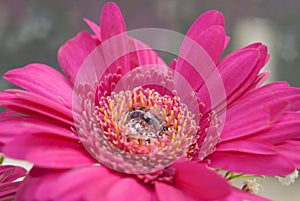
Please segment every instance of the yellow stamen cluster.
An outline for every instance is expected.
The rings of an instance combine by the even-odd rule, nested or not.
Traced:
[[[111,96],[103,97],[99,100],[99,104],[96,108],[95,114],[99,126],[102,132],[101,132],[110,143],[113,146],[132,154],[150,154],[165,150],[170,154],[170,158],[178,156],[178,150],[182,149],[186,152],[194,136],[197,131],[197,127],[193,119],[193,115],[188,111],[186,106],[180,103],[179,98],[175,96],[173,97],[165,95],[163,96],[154,90],[150,89],[144,89],[140,87],[133,90],[124,91],[117,93],[112,92]]]

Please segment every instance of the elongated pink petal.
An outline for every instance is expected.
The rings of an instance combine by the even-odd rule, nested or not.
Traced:
[[[91,190],[98,191],[107,191],[108,189],[97,188],[97,185],[106,181],[110,181],[114,182],[120,179],[117,175],[112,173],[106,168],[102,166],[89,166],[67,171],[59,176],[56,180],[51,183],[46,183],[42,186],[40,186],[38,191],[36,192],[37,196],[44,200],[48,200],[46,199],[52,200],[71,201],[75,201],[86,200],[88,194]],[[99,196],[98,199],[102,199]]]
[[[286,141],[276,145],[276,149],[279,153],[290,161],[295,167],[295,169],[299,169],[300,167],[300,139],[296,140],[286,140]]]
[[[70,80],[73,84],[74,83],[78,72],[82,64],[89,54],[99,45],[99,41],[93,38],[88,32],[84,31],[82,31],[74,37],[65,43],[58,51],[58,61],[63,71]]]
[[[264,104],[265,107],[259,107],[261,108],[256,107],[246,110],[246,112],[240,113],[246,108],[253,107],[255,104],[247,104],[248,107],[242,107],[230,110],[227,112],[227,116],[228,120],[224,126],[223,131],[221,135],[222,141],[233,139],[253,134],[263,129],[267,128],[270,124],[275,122],[277,116],[283,112],[287,105],[282,105],[279,103],[276,105],[274,104],[273,111],[269,112],[273,109],[269,106]],[[279,106],[276,109],[275,106]],[[273,117],[271,114],[273,112]]]
[[[255,49],[243,49],[235,52],[229,55],[221,61],[218,65],[218,69],[216,69],[207,76],[203,85],[199,90],[197,96],[206,104],[206,108],[205,112],[212,110],[216,110],[218,111],[224,109],[223,102],[236,92],[239,88],[245,81],[251,73],[256,66],[259,56],[259,52]],[[212,106],[211,104],[211,95],[215,100]],[[206,87],[210,87],[209,89]]]
[[[273,150],[271,149],[266,145],[262,144],[251,141],[241,140],[235,140],[233,141],[225,142],[218,145],[217,147],[217,151],[222,151],[229,152],[233,151],[234,152],[240,152],[256,154],[261,155],[274,155],[278,154]]]
[[[33,134],[44,135],[44,134],[48,135],[61,136],[69,138],[76,140],[79,140],[79,137],[78,137],[76,132],[72,131],[71,131],[69,127],[64,127],[49,121],[45,119],[46,120],[44,120],[40,118],[21,116],[11,116],[1,117],[0,115],[0,150],[2,149],[4,145],[10,141],[15,137],[19,135]],[[14,129],[17,128],[19,129]]]
[[[255,68],[259,58],[259,52],[255,49],[242,49],[231,54],[222,60],[218,67],[220,71],[225,88],[227,96],[229,96],[237,90],[244,82]]]
[[[210,165],[211,167],[225,169],[230,171],[248,174],[273,176],[284,175],[289,174],[294,171],[295,167],[289,160],[282,156],[278,153],[274,155],[267,155],[250,153],[240,152],[236,145],[232,149],[236,149],[236,151],[218,151],[218,149],[210,156],[207,158],[211,161]]]
[[[266,63],[266,59],[268,55],[267,52],[267,48],[266,46],[259,43],[258,44],[254,44],[251,46],[245,48],[243,49],[253,49],[253,47],[252,46],[255,46],[255,48],[259,53],[258,61],[257,61],[256,65],[252,67],[248,66],[244,66],[241,68],[247,68],[245,71],[250,74],[244,78],[242,78],[242,82],[236,87],[235,91],[229,94],[228,95],[227,101],[227,105],[229,105],[233,104],[235,100],[237,100],[244,94],[246,94],[252,91],[251,87],[254,86],[254,87],[258,84],[254,82],[256,82],[259,73]],[[249,71],[247,69],[250,68]]]
[[[55,170],[45,169],[34,167],[33,167],[28,174],[24,180],[21,184],[17,192],[16,196],[16,200],[28,201],[37,200],[48,200],[44,198],[47,197],[49,198],[49,195],[51,195],[51,189],[47,189],[46,193],[41,197],[36,193],[40,191],[40,188],[45,188],[45,186],[53,184],[53,182],[65,171],[61,170]]]
[[[252,91],[251,89],[255,89],[259,87],[266,81],[269,76],[271,72],[270,71],[266,71],[264,72],[259,74],[256,79],[254,83],[253,84],[253,85],[250,89],[250,91]]]
[[[84,200],[106,200],[106,196],[111,186],[112,186],[121,179],[114,176],[110,177],[104,177],[99,183],[99,180],[94,180],[94,182],[89,185],[89,189],[84,198]]]
[[[204,82],[215,69],[216,71],[216,66],[213,61],[212,59],[206,51],[206,50],[193,40],[189,38],[185,38],[185,39],[180,48],[180,51],[177,59],[176,66],[175,70],[188,81],[192,88],[196,91],[198,91],[201,86],[202,86]],[[175,78],[175,83],[176,81],[176,76]],[[193,75],[192,77],[190,76]]]
[[[119,35],[117,35],[104,41],[103,42],[100,47],[104,57],[106,64],[105,68],[107,68],[107,72],[111,73],[115,73],[117,72],[119,67],[121,67],[122,71],[122,73],[126,74],[130,69],[130,58],[128,55],[130,52],[130,48],[128,38],[126,34],[127,33],[123,33]]]
[[[27,160],[33,163],[38,167],[53,168],[70,168],[78,166],[90,165],[95,162],[93,158],[87,153],[82,144],[81,144],[76,141],[61,137],[54,137],[43,135],[44,136],[36,135],[31,135],[23,135],[16,137],[5,145],[3,149],[4,154],[10,157],[23,160]]]
[[[195,38],[202,32],[212,26],[217,25],[224,27],[224,17],[222,13],[214,10],[212,10],[204,13],[192,24],[187,34],[188,37]]]
[[[124,201],[141,201],[139,200],[147,201],[151,201],[151,195],[150,190],[146,189],[143,185],[144,184],[137,183],[139,182],[132,178],[125,178],[121,180],[120,180],[110,187],[106,196],[106,201],[114,201],[120,199]]]
[[[224,48],[223,49],[225,50],[230,41],[231,38],[228,36],[225,37]]]
[[[11,109],[21,113],[35,116],[41,118],[51,118],[54,120],[58,120],[60,124],[65,123],[68,125],[73,125],[73,118],[72,110],[53,101],[46,98],[26,91],[11,89],[0,93],[0,105]]]
[[[296,112],[288,112],[284,114],[283,114],[281,118],[278,120],[279,121],[266,129],[264,129],[246,138],[246,139],[255,141],[264,142],[270,144],[277,144],[285,141],[294,139],[295,140],[300,139],[299,132],[300,134],[300,113]]]
[[[102,42],[101,46],[107,66],[105,67],[109,67],[108,72],[113,73],[117,71],[118,67],[122,67],[122,72],[127,73],[130,69],[130,57],[126,56],[130,52],[130,48],[128,38],[126,32],[126,26],[121,12],[117,5],[112,2],[110,2],[104,5],[101,15],[100,24],[100,33]]]
[[[222,133],[222,141],[224,141],[252,134],[261,130],[269,127],[271,123],[275,123],[284,113],[286,111],[292,111],[297,110],[300,106],[300,89],[287,87],[289,86],[284,83],[273,83],[264,86],[255,90],[239,100],[240,101],[227,110],[227,120]]]
[[[86,18],[84,18],[84,20],[94,33],[98,38],[99,41],[101,42],[100,28],[97,24],[90,20]]]
[[[43,64],[30,64],[22,68],[18,68],[10,71],[5,74],[4,78],[10,82],[26,90],[45,97],[57,102],[70,108],[72,104],[72,89],[71,85],[67,79],[62,75],[51,67]]]
[[[223,27],[219,25],[215,25],[202,32],[199,36],[195,38],[198,44],[203,48],[204,48],[214,62],[217,63],[218,60],[222,53],[224,48],[225,38],[225,32]]]
[[[166,65],[163,60],[159,57],[155,51],[145,44],[140,41],[130,37],[128,37],[128,39],[131,51],[130,57],[131,61],[131,68],[147,65],[153,65],[166,66]]]
[[[174,181],[177,187],[181,189],[186,193],[192,198],[196,200],[214,200],[221,199],[227,196],[230,192],[230,186],[227,181],[215,172],[209,169],[202,164],[190,163],[175,163],[174,166],[176,168],[176,172],[174,177]]]
[[[176,67],[176,71],[180,73],[187,80],[188,80],[193,89],[196,91],[201,87],[203,83],[206,79],[215,69],[215,63],[219,58],[224,48],[225,43],[224,19],[222,14],[216,11],[208,11],[199,17],[193,24],[186,35],[186,36],[182,43],[178,57],[178,61]],[[193,75],[193,79],[191,79],[190,75]]]
[[[0,200],[2,201],[6,201],[11,199],[8,198],[14,198],[19,185],[20,185],[20,182],[14,182],[12,183],[3,183],[1,184],[0,182]]]
[[[110,38],[119,34],[126,32],[126,26],[121,12],[117,5],[115,3],[109,2],[111,3],[107,3],[103,8],[101,15],[100,23],[101,33],[101,37],[102,41],[108,40]]]
[[[300,94],[300,89],[291,87],[285,82],[275,82],[268,84],[261,87],[257,89],[251,93],[246,96],[242,98],[242,100],[249,99],[253,99],[255,96],[263,102],[271,103],[274,102],[274,98],[275,99],[279,100],[276,102],[285,102],[288,104],[286,110],[289,111],[296,111],[300,109],[300,100],[299,102]]]
[[[41,134],[45,133],[55,135],[61,136],[77,140],[79,139],[77,135],[77,133],[71,131],[69,127],[63,127],[57,124],[38,118],[31,117],[25,116],[10,116],[6,117],[0,117],[0,140],[1,142],[1,138],[6,136],[12,138],[17,135],[26,134]],[[14,129],[17,128],[19,129]]]
[[[156,182],[155,186],[156,192],[160,201],[171,201],[169,200],[176,201],[193,201],[193,199],[189,197],[189,196],[185,194],[179,189],[175,187],[164,183],[158,182]]]
[[[0,183],[11,182],[21,177],[25,176],[27,170],[22,167],[15,166],[11,165],[3,165],[1,166],[0,167]]]
[[[20,200],[30,201],[33,200],[45,200],[68,201],[97,200],[101,200],[101,196],[90,200],[87,196],[90,190],[93,192],[106,192],[109,187],[101,188],[105,186],[100,186],[100,184],[106,183],[111,185],[120,178],[117,174],[112,174],[107,168],[100,166],[88,166],[70,170],[58,170],[46,169],[38,168],[34,167],[26,178],[18,192],[17,197]],[[108,181],[113,181],[110,183],[106,182]]]
[[[111,91],[113,91],[116,84],[121,79],[121,75],[125,75],[127,73],[131,70],[137,67],[152,66],[166,66],[162,59],[157,55],[157,53],[148,46],[140,41],[132,38],[125,35],[119,35],[109,40],[105,41],[101,46],[101,51],[98,52],[103,56],[103,60],[105,61],[105,66],[108,67],[106,76],[102,77],[99,83],[102,83],[98,86],[97,93],[96,102],[98,102],[98,96],[102,96],[104,94],[110,94]]]

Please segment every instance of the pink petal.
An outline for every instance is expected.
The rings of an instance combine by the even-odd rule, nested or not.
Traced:
[[[151,201],[151,195],[150,190],[146,189],[144,186],[134,179],[132,178],[125,178],[121,180],[112,185],[108,191],[106,197],[105,201],[113,201],[122,199],[122,201]]]
[[[159,66],[167,66],[158,55],[148,46],[142,43],[142,42],[126,36],[127,35],[118,35],[109,40],[103,42],[98,53],[102,55],[105,62],[104,66],[109,67],[106,74],[102,73],[103,75],[100,79],[101,86],[99,85],[96,93],[100,96],[104,94],[110,94],[110,92],[114,90],[115,84],[121,79],[121,75],[124,75],[128,72],[134,68],[152,65]],[[97,103],[97,96],[96,101]]]
[[[266,71],[264,72],[259,74],[256,79],[253,85],[252,89],[255,89],[262,85],[267,79],[269,76],[271,72],[272,71]]]
[[[192,199],[185,194],[184,193],[184,192],[177,188],[167,184],[159,182],[156,182],[155,185],[156,192],[160,201],[192,201]]]
[[[299,169],[300,167],[300,140],[298,137],[298,140],[288,140],[279,144],[276,145],[276,149],[281,155],[289,160],[295,167],[295,169]],[[284,174],[280,175],[283,176]]]
[[[138,66],[151,65],[151,64],[154,65],[166,66],[166,65],[163,60],[159,57],[155,51],[145,44],[140,41],[130,37],[128,37],[128,41],[130,46],[131,52],[130,56],[131,62],[131,68],[134,68]]]
[[[285,102],[288,104],[287,111],[295,111],[300,109],[300,100],[299,102],[300,94],[300,89],[291,87],[285,82],[275,82],[268,84],[261,87],[257,89],[243,98],[243,100],[255,97],[259,97],[264,103],[264,101],[270,103],[270,102],[274,102],[274,98],[275,99],[279,100],[276,102]]]
[[[212,26],[217,25],[224,27],[224,17],[222,13],[214,10],[212,10],[204,13],[192,24],[187,34],[188,37],[192,38],[196,38],[202,32]]]
[[[18,68],[10,71],[5,74],[4,78],[10,82],[26,90],[39,95],[43,96],[70,108],[72,103],[72,88],[68,80],[62,75],[51,67],[43,64],[30,64],[22,68]]]
[[[37,195],[37,191],[38,193],[40,188],[45,188],[45,186],[49,186],[53,184],[53,182],[64,172],[60,170],[56,170],[42,169],[34,167],[33,167],[25,179],[21,184],[20,187],[17,192],[16,199],[17,200],[27,201],[38,200],[48,200],[44,198],[47,197],[51,195],[51,189],[47,189],[46,193],[42,196],[42,198]]]
[[[104,57],[106,65],[105,68],[108,68],[108,72],[111,73],[115,73],[118,71],[118,67],[122,67],[122,73],[126,74],[130,69],[130,58],[128,55],[130,52],[130,48],[128,38],[125,32],[124,34],[117,35],[103,42],[100,47]]]
[[[186,79],[194,90],[194,91],[198,91],[201,86],[202,86],[204,82],[215,69],[216,71],[216,66],[209,54],[206,51],[206,50],[193,40],[189,38],[185,38],[184,41],[181,46],[176,65],[176,69],[175,70],[182,76]],[[176,81],[176,76],[175,78],[175,83]],[[193,75],[192,77],[190,76]]]
[[[89,199],[87,196],[92,192],[106,192],[113,183],[121,178],[116,174],[111,173],[108,169],[102,166],[88,166],[70,170],[59,170],[43,169],[34,167],[26,178],[18,192],[17,197],[21,200],[29,201],[34,200],[45,200],[68,201],[95,200],[102,200],[101,197],[96,197],[93,199]],[[111,185],[108,186],[103,186],[104,183]]]
[[[230,41],[231,38],[229,36],[225,36],[225,39],[224,46],[223,50],[225,50]]]
[[[77,133],[72,132],[69,127],[63,127],[58,124],[52,124],[54,123],[47,121],[49,120],[43,120],[40,118],[29,117],[23,116],[11,116],[1,117],[0,115],[0,150],[2,150],[4,145],[10,141],[15,137],[19,135],[34,134],[45,135],[55,135],[62,136],[76,140],[80,139],[77,137]],[[17,128],[19,129],[14,129]]]
[[[100,31],[100,27],[95,23],[94,22],[89,20],[90,19],[84,18],[84,20],[94,33],[98,38],[99,41],[101,41]]]
[[[80,68],[84,61],[91,52],[96,48],[99,43],[99,41],[93,38],[88,32],[84,31],[82,31],[73,38],[66,42],[58,51],[58,61],[64,73],[65,73],[72,83],[74,83],[78,72]]]
[[[104,67],[109,67],[108,71],[111,73],[115,73],[120,66],[125,75],[130,70],[130,57],[126,56],[130,51],[128,39],[126,32],[126,26],[121,12],[117,5],[112,2],[108,2],[103,8],[100,21],[100,33],[102,42],[101,47],[107,66]]]
[[[252,101],[247,104],[249,111],[245,110],[247,107],[243,105],[238,105],[233,109],[228,111],[226,115],[227,115],[227,120],[223,129],[221,136],[223,142],[228,140],[235,139],[249,135],[251,135],[261,130],[266,128],[276,120],[276,117],[282,113],[286,107],[286,105],[281,106],[280,104],[277,104],[278,108],[273,108],[273,118],[270,111],[272,108],[269,106],[264,104],[263,107],[250,108],[255,106]],[[260,104],[261,102],[256,101]]]
[[[236,152],[234,151],[239,152],[248,153],[262,155],[276,155],[277,153],[273,150],[267,145],[262,144],[251,141],[241,140],[233,140],[235,141],[230,141],[222,143],[220,143],[217,147],[217,151],[232,152],[230,151]]]
[[[93,182],[87,187],[89,188],[85,195],[84,200],[92,200],[90,201],[97,200],[106,200],[106,196],[109,190],[114,184],[120,180],[120,178],[113,175],[111,176],[102,178],[100,182],[99,178],[98,180],[93,180]]]
[[[24,168],[16,166],[8,165],[4,165],[0,166],[0,183],[11,182],[21,177],[25,176],[27,171]]]
[[[272,83],[255,90],[242,98],[238,102],[228,109],[226,114],[227,118],[222,134],[222,141],[224,141],[252,134],[268,127],[273,123],[277,121],[285,111],[296,110],[300,107],[300,89],[288,87],[285,83]]]
[[[192,198],[196,200],[210,200],[221,199],[225,197],[230,193],[229,188],[230,186],[227,181],[215,172],[209,169],[202,164],[194,163],[175,163],[173,166],[177,169],[174,177],[174,181],[177,187],[181,189],[186,193]]]
[[[244,94],[251,91],[250,90],[251,86],[254,85],[257,79],[258,74],[263,67],[266,63],[267,53],[267,48],[266,46],[259,43],[260,44],[252,44],[254,45],[244,48],[245,49],[253,49],[253,47],[251,46],[258,46],[255,48],[258,52],[259,50],[259,56],[257,64],[252,68],[249,66],[243,66],[247,68],[249,68],[250,67],[248,76],[246,76],[244,80],[233,93],[229,94],[230,97],[228,97],[228,105],[232,104],[233,102],[242,96],[242,94]]]
[[[177,59],[173,59],[170,63],[170,65],[169,65],[172,70],[175,70],[176,68],[177,63]]]
[[[291,173],[295,168],[293,164],[288,160],[284,157],[283,157],[278,153],[274,152],[274,155],[268,155],[270,154],[265,155],[260,153],[260,154],[241,152],[239,150],[239,146],[238,148],[235,143],[232,146],[232,150],[225,151],[221,151],[223,150],[218,151],[218,146],[216,151],[211,155],[207,158],[211,161],[210,166],[216,168],[224,169],[230,171],[248,174],[261,175],[273,176],[280,175],[286,175]]]
[[[202,32],[201,33],[198,37],[195,38],[197,43],[203,48],[204,48],[214,62],[217,63],[218,60],[222,53],[224,48],[225,38],[225,31],[223,27],[218,25],[219,26],[214,25],[216,26],[212,26],[206,30]]]
[[[76,133],[72,132],[69,127],[63,127],[57,124],[37,118],[24,116],[9,116],[5,117],[0,117],[0,142],[4,143],[7,142],[15,137],[15,136],[25,134],[46,134],[44,133],[61,136],[77,140],[79,139]],[[14,129],[14,128],[18,128],[19,129]]]
[[[39,188],[37,195],[42,198],[43,197],[47,197],[53,200],[61,200],[66,201],[85,200],[91,191],[101,192],[99,191],[108,191],[107,187],[102,189],[98,187],[100,183],[105,183],[108,181],[114,182],[120,179],[117,175],[112,173],[106,168],[102,166],[89,166],[87,167],[80,168],[68,171],[61,175],[52,183],[43,185],[43,188]],[[47,191],[52,193],[49,195],[47,195]],[[99,200],[102,198],[98,197],[98,199],[93,200]]]
[[[258,61],[259,53],[256,49],[243,49],[235,52],[229,55],[221,61],[218,65],[218,69],[209,75],[205,80],[205,85],[201,86],[198,92],[198,97],[207,105],[205,112],[212,110],[223,110],[225,106],[222,104],[226,98],[228,99],[232,94],[236,93],[241,86],[248,78],[248,77],[256,66]],[[211,106],[211,97],[213,97],[215,101]],[[206,87],[210,87],[209,89]]]
[[[95,161],[87,152],[81,144],[76,141],[61,137],[53,137],[45,135],[42,136],[38,135],[21,135],[16,137],[5,145],[3,149],[4,154],[9,157],[23,160],[27,160],[33,163],[38,167],[53,168],[69,168],[93,164]]]
[[[104,41],[109,39],[112,37],[122,33],[126,32],[126,28],[125,24],[124,19],[120,10],[116,4],[111,2],[106,4],[105,5],[103,8],[100,21],[101,30],[101,37],[102,41]]]
[[[68,125],[73,125],[72,110],[53,101],[46,98],[26,91],[10,89],[0,93],[0,105],[11,109],[21,113],[35,116],[39,118],[42,118],[58,120],[60,124],[65,123]]]
[[[189,81],[190,84],[195,91],[197,91],[204,81],[215,68],[215,63],[218,59],[224,48],[225,44],[224,18],[222,14],[216,11],[208,11],[199,17],[193,24],[190,28],[180,48],[176,70],[178,72]],[[192,80],[190,75],[194,75]]]
[[[250,136],[246,139],[262,142],[266,142],[269,144],[277,144],[283,142],[287,140],[298,139],[300,139],[300,134],[299,136],[300,130],[300,113],[296,112],[288,112],[284,114],[283,113],[282,117],[278,121],[278,123],[276,123],[268,128],[255,133],[255,135]]]
[[[20,182],[12,182],[14,183],[9,182],[7,183],[3,183],[1,184],[0,182],[0,200],[2,201],[13,200],[15,199],[8,199],[11,198],[15,198],[15,194],[17,190],[19,185],[20,185]]]
[[[235,52],[229,55],[221,61],[218,65],[227,96],[231,96],[245,81],[254,69],[255,68],[259,58],[259,52],[255,49],[243,49]]]

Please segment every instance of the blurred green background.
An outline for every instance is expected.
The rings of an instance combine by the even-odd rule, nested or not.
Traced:
[[[300,60],[299,56],[300,48],[300,0],[294,0],[209,0],[134,0],[126,1],[118,0],[117,2],[125,17],[128,30],[150,27],[170,29],[184,34],[196,18],[206,10],[215,9],[224,13],[226,23],[225,27],[227,32],[231,37],[231,41],[225,53],[235,50],[255,41],[265,42],[268,46],[271,58],[267,68],[272,70],[272,80],[286,80],[293,86],[300,87]],[[56,57],[57,49],[71,37],[83,29],[90,30],[82,19],[87,18],[98,23],[101,10],[106,1],[82,0],[0,0],[0,76],[2,77],[7,70],[35,62],[45,63],[59,69]],[[299,200],[300,194],[298,190],[300,186],[299,182],[291,187],[281,187],[276,180],[266,180],[263,187],[262,194],[279,201],[286,201]],[[0,91],[12,85],[0,78]]]

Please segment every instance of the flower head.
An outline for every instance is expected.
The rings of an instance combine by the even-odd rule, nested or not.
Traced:
[[[221,200],[241,199],[264,200],[256,196],[234,188],[216,171],[220,169],[247,174],[278,176],[287,174],[300,167],[298,150],[292,150],[289,145],[299,145],[299,102],[299,89],[289,87],[286,83],[276,83],[260,86],[269,73],[258,73],[268,60],[267,48],[259,42],[236,51],[221,59],[220,57],[229,40],[225,33],[223,15],[216,11],[208,11],[197,19],[183,39],[177,58],[168,67],[149,46],[130,36],[126,31],[124,20],[118,7],[113,3],[107,3],[102,12],[100,27],[91,21],[85,20],[95,34],[81,32],[61,47],[58,53],[58,60],[66,76],[62,75],[49,66],[42,64],[32,64],[10,71],[4,78],[26,90],[9,89],[0,94],[0,104],[8,109],[0,118],[0,140],[1,150],[8,156],[33,162],[34,166],[26,178],[17,194],[17,200],[173,200]],[[171,34],[163,30],[145,29],[147,33]],[[139,30],[130,33],[133,35],[144,33]],[[156,49],[166,50],[159,44]]]

